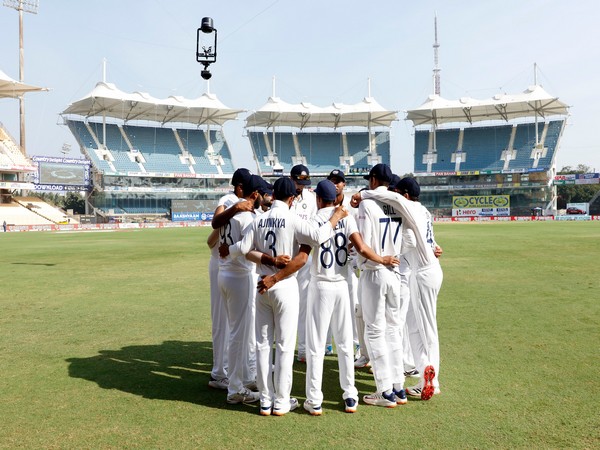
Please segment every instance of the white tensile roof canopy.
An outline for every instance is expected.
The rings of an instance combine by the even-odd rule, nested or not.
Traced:
[[[269,97],[267,103],[246,118],[246,127],[258,127],[271,128],[281,126],[285,126],[302,129],[312,127],[318,127],[335,128],[353,126],[389,126],[397,117],[396,111],[390,111],[385,109],[371,97],[364,98],[362,102],[350,105],[335,103],[327,107],[319,107],[308,103],[290,104],[277,97]]]
[[[120,90],[112,83],[99,82],[88,95],[68,106],[61,114],[66,115],[77,115],[87,117],[108,117],[120,119],[126,122],[134,120],[147,120],[164,124],[173,122],[200,125],[222,125],[229,120],[236,119],[239,113],[244,111],[229,108],[219,101],[215,94],[206,93],[197,99],[187,99],[177,96],[171,96],[166,99],[157,99],[146,93],[126,93]]]
[[[422,125],[431,125],[435,127],[443,123],[472,122],[490,120],[502,120],[506,121],[517,118],[538,116],[543,118],[556,115],[568,115],[568,106],[557,98],[550,95],[540,85],[535,85],[520,94],[498,94],[490,99],[480,100],[469,98],[462,98],[458,100],[448,100],[436,95],[430,95],[422,105],[415,109],[407,111],[406,119],[412,121],[415,126]]]
[[[49,89],[26,84],[13,79],[1,70],[0,71],[0,98],[16,98],[23,94],[29,92],[42,91],[46,91]]]

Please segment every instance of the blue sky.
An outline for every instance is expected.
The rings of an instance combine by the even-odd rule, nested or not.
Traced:
[[[600,171],[600,147],[597,139],[599,92],[597,85],[600,56],[600,2],[593,0],[570,2],[549,0],[421,1],[376,0],[370,1],[341,0],[292,2],[284,0],[110,0],[94,1],[40,0],[38,14],[24,14],[25,82],[50,88],[50,92],[29,94],[26,98],[27,153],[58,156],[64,143],[72,144],[72,157],[81,157],[75,140],[58,116],[69,104],[88,94],[102,77],[102,59],[107,58],[107,80],[126,92],[141,91],[162,99],[174,94],[194,99],[207,90],[206,82],[200,78],[201,67],[195,60],[196,32],[203,16],[211,16],[218,31],[218,61],[211,67],[210,90],[227,106],[250,111],[261,107],[272,93],[272,77],[276,78],[276,95],[291,103],[306,101],[322,107],[334,102],[355,103],[367,95],[367,78],[371,79],[371,94],[383,107],[400,111],[400,120],[392,126],[392,170],[402,173],[413,171],[413,132],[411,123],[404,120],[404,111],[419,106],[432,91],[434,13],[438,16],[442,96],[453,100],[464,96],[484,99],[498,92],[519,93],[533,83],[533,63],[539,64],[538,83],[572,107],[559,152],[557,166],[584,164]],[[0,5],[0,69],[18,80],[18,12]],[[254,168],[249,142],[243,135],[244,113],[239,121],[224,126],[236,165]],[[0,100],[0,120],[18,142],[18,101],[6,99]]]

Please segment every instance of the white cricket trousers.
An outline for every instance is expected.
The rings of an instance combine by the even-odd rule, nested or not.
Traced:
[[[218,278],[222,298],[227,314],[229,329],[228,374],[229,380],[228,395],[233,395],[240,392],[244,389],[244,384],[251,382],[251,377],[248,358],[249,334],[253,327],[251,320],[251,307],[250,303],[252,296],[250,290],[255,288],[252,284],[255,276],[250,272],[239,272],[220,270]]]
[[[257,383],[259,390],[261,407],[271,406],[284,410],[288,410],[293,378],[293,365],[298,321],[299,299],[298,286],[296,278],[292,276],[279,282],[263,294],[256,294],[256,331],[257,353]],[[275,342],[275,357],[274,370],[272,373],[272,354],[273,342]]]
[[[365,327],[366,341],[376,384],[377,392],[384,392],[392,389],[394,384],[403,385],[405,380],[403,366],[403,350],[402,339],[405,323],[406,307],[403,316],[400,292],[400,275],[393,271],[386,269],[379,270],[363,270],[359,278],[359,300],[361,304]]]
[[[351,309],[352,324],[353,330],[353,342],[356,347],[356,345],[360,346],[360,342],[359,335],[356,312],[358,305],[358,277],[355,271],[350,267],[348,267],[348,275],[346,279],[348,286],[349,293],[349,297]],[[364,344],[364,322],[363,324],[362,330],[363,336],[362,340]]]
[[[324,281],[313,278],[309,286],[307,303],[306,326],[306,398],[314,405],[321,405],[323,398],[322,385],[325,344],[330,326],[336,345],[338,360],[340,386],[343,391],[343,399],[350,398],[358,399],[358,392],[355,386],[352,314],[347,281]]]
[[[307,306],[308,288],[311,278],[310,272],[311,260],[311,255],[309,255],[309,259],[301,269],[296,273],[299,295],[299,308],[297,330],[297,341],[298,355],[304,355],[306,351],[305,348],[306,312]]]
[[[414,282],[410,284],[412,308],[414,313],[414,324],[409,331],[410,343],[413,352],[415,365],[421,376],[421,382],[423,382],[424,367],[432,364],[435,370],[434,386],[439,387],[440,355],[439,340],[437,322],[437,297],[443,281],[443,273],[440,264],[435,263],[413,272]]]
[[[406,270],[401,273],[401,298],[403,307],[406,306],[407,310],[404,332],[403,339],[403,366],[405,372],[416,369],[413,353],[410,343],[409,330],[409,321],[414,322],[414,314],[410,298],[410,288],[411,270]]]
[[[211,309],[212,342],[213,356],[213,363],[211,373],[212,379],[219,380],[228,377],[227,368],[227,359],[229,330],[225,308],[221,298],[220,289],[218,283],[219,262],[217,257],[211,256],[209,263],[210,293]]]

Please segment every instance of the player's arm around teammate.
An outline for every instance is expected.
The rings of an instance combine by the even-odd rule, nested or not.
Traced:
[[[309,246],[305,245],[301,245],[298,254],[292,258],[290,262],[283,268],[274,274],[263,276],[258,282],[257,289],[260,294],[264,294],[267,290],[271,288],[278,282],[291,276],[303,267],[306,263],[311,250]]]

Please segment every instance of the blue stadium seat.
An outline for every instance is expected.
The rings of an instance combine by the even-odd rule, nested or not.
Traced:
[[[265,159],[268,155],[267,148],[264,140],[265,138],[265,132],[261,131],[248,131],[248,137],[250,141],[251,146],[258,162],[261,173],[265,172],[269,172],[273,169],[265,164]]]

